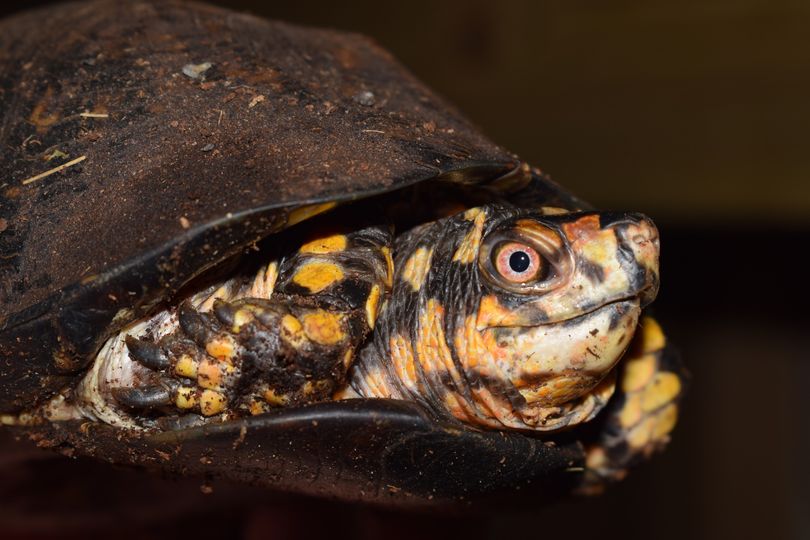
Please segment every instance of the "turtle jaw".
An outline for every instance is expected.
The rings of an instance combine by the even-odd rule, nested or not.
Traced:
[[[491,330],[496,346],[501,352],[493,351],[500,368],[524,398],[528,406],[558,406],[576,399],[589,392],[614,368],[630,342],[638,321],[640,310],[638,299],[614,302],[572,319],[557,324],[532,327],[498,328]]]
[[[515,428],[543,431],[551,431],[588,421],[599,412],[613,393],[614,368],[624,353],[634,333],[641,310],[639,298],[631,298],[612,302],[579,316],[558,323],[528,327],[495,327],[484,331],[484,342],[505,384],[514,388],[519,394]]]

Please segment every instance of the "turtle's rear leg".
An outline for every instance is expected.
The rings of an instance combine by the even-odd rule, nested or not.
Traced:
[[[197,310],[188,300],[177,308],[177,329],[157,341],[129,336],[126,340],[129,357],[151,371],[134,386],[115,388],[112,394],[120,404],[131,410],[148,412],[149,416],[183,413],[200,414],[204,416],[257,414],[274,407],[320,401],[330,398],[345,382],[347,372],[355,353],[373,327],[379,307],[391,284],[390,231],[387,227],[376,226],[337,234],[333,230],[312,235],[298,248],[276,262],[276,279],[270,294],[264,298],[248,296],[234,300],[215,300],[208,310]]]
[[[677,421],[680,401],[684,393],[687,373],[678,356],[666,343],[665,337],[658,323],[650,317],[644,317],[640,323],[640,327],[622,363],[617,394],[602,413],[601,429],[590,443],[586,442],[587,457],[585,473],[581,491],[585,493],[601,492],[605,484],[623,479],[630,468],[666,446]]]

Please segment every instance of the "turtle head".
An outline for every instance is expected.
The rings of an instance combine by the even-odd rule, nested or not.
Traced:
[[[395,287],[376,330],[375,343],[359,366],[363,374],[359,386],[383,388],[392,397],[419,399],[438,412],[447,413],[465,422],[492,427],[549,431],[587,421],[602,408],[614,391],[614,368],[634,335],[641,309],[655,297],[658,286],[658,233],[652,221],[638,214],[588,212],[566,213],[551,209],[532,212],[504,205],[487,205],[422,227],[405,236],[398,249]]]

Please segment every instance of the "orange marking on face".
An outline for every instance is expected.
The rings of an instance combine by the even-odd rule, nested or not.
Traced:
[[[600,220],[598,215],[592,214],[581,218],[575,221],[562,224],[562,229],[571,242],[575,242],[583,238],[589,238],[595,233],[602,231]]]
[[[477,318],[477,328],[481,329],[483,328],[499,326],[508,326],[517,325],[518,319],[514,311],[502,306],[497,296],[491,294],[483,297],[480,302]]]

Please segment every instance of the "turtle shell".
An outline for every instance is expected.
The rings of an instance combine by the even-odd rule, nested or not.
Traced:
[[[0,25],[0,176],[0,365],[0,412],[13,412],[51,395],[81,371],[106,337],[174,293],[196,275],[256,241],[318,210],[317,203],[348,200],[396,189],[417,182],[449,176],[466,181],[496,177],[516,168],[517,158],[492,143],[372,41],[359,35],[297,27],[204,5],[173,2],[94,1],[67,4],[6,19]]]

